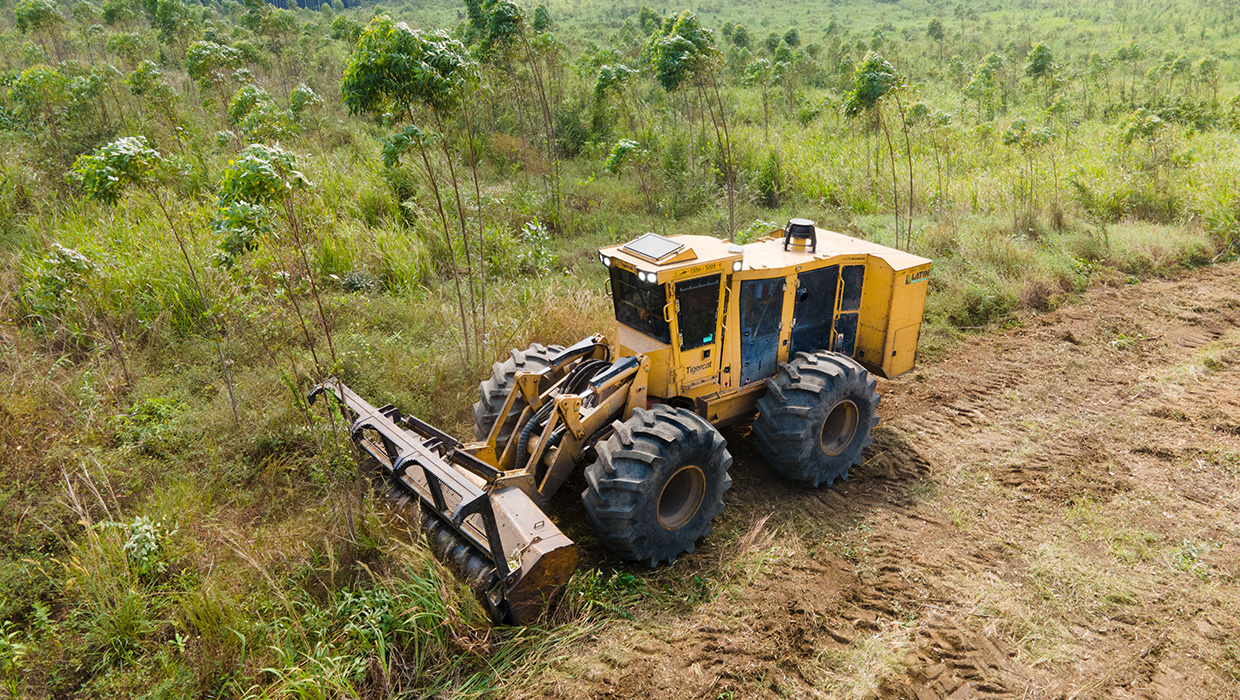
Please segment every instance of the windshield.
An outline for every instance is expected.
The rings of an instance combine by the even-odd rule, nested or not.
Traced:
[[[664,308],[667,302],[664,285],[641,283],[635,274],[614,266],[610,270],[612,284],[615,315],[618,322],[652,337],[663,343],[670,343],[670,331],[668,322],[664,318]]]

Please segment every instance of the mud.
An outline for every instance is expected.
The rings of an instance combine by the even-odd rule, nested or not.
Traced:
[[[970,340],[943,359],[881,386],[881,422],[864,463],[831,490],[807,490],[769,475],[741,429],[725,434],[736,459],[727,511],[712,538],[673,567],[682,576],[714,577],[715,591],[700,602],[672,610],[637,610],[635,621],[614,623],[557,663],[533,694],[564,698],[874,697],[891,698],[1240,698],[1240,592],[1236,580],[1240,556],[1240,265],[1202,269],[1176,280],[1094,289],[1077,303],[1003,331]]]

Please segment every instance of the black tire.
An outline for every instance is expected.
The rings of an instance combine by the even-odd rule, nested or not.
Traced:
[[[693,552],[698,538],[711,532],[710,521],[724,509],[722,497],[733,482],[727,472],[733,460],[719,431],[695,413],[658,404],[649,410],[637,409],[628,421],[614,423],[614,433],[596,445],[598,459],[585,470],[587,487],[582,496],[589,523],[606,546],[622,558],[645,562],[653,567],[664,561],[671,563],[683,552]]]
[[[753,429],[759,451],[774,469],[788,479],[817,486],[824,484],[829,487],[838,479],[847,479],[850,466],[860,463],[862,451],[872,443],[871,433],[877,422],[878,395],[875,380],[864,368],[847,356],[827,351],[797,353],[789,362],[781,364],[775,376],[769,380],[767,393],[756,403],[759,413]]]
[[[565,348],[558,345],[545,346],[535,343],[525,350],[511,350],[509,359],[494,363],[491,377],[479,384],[480,400],[473,405],[475,439],[481,441],[486,439],[506,401],[509,393],[515,388],[515,376],[518,371],[539,371],[550,365],[550,358]],[[507,443],[526,404],[522,398],[518,397],[506,418],[497,443],[501,451]]]

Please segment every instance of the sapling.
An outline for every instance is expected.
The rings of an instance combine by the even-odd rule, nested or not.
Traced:
[[[730,241],[735,236],[735,176],[729,130],[718,86],[719,54],[711,31],[703,27],[694,12],[685,11],[665,18],[662,26],[653,34],[643,50],[643,54],[653,69],[657,80],[667,93],[675,93],[688,84],[695,86],[708,109],[724,159],[724,174],[727,187],[729,214],[728,236]]]
[[[235,393],[223,342],[226,337],[226,331],[220,318],[214,314],[182,235],[167,207],[162,187],[174,170],[159,152],[149,146],[143,136],[123,137],[101,147],[92,154],[80,156],[74,164],[73,171],[84,192],[91,198],[109,205],[116,205],[127,187],[136,187],[148,193],[156,202],[179,248],[203,311],[216,328],[216,336],[212,338],[219,358],[228,393],[235,424],[239,429],[240,423]]]
[[[882,130],[887,140],[893,187],[893,206],[897,246],[900,241],[901,235],[899,194],[893,147],[890,132],[882,115],[881,100],[889,94],[895,96],[906,140],[906,156],[908,160],[910,205],[909,214],[908,243],[911,247],[912,227],[911,223],[913,186],[911,148],[908,140],[907,123],[902,104],[898,100],[898,91],[903,88],[904,80],[883,56],[870,52],[855,71],[853,90],[849,93],[844,105],[844,113],[851,117],[866,116],[869,122]]]
[[[435,199],[456,290],[465,364],[472,367],[474,357],[484,356],[486,290],[484,265],[475,273],[470,234],[454,161],[446,137],[454,115],[461,113],[470,127],[468,99],[479,87],[478,67],[460,43],[443,32],[428,33],[412,30],[384,15],[375,18],[365,27],[356,49],[350,56],[340,88],[343,100],[352,113],[392,114],[397,120],[410,123],[403,131],[389,138],[383,154],[390,167],[405,153],[416,147]],[[446,204],[427,148],[438,145],[448,170],[464,254],[469,301],[466,305],[448,211],[451,202]],[[432,131],[412,122],[419,116],[433,120],[439,131]],[[481,221],[477,235],[481,246]]]
[[[224,171],[217,194],[218,211],[212,226],[222,237],[219,246],[222,254],[216,257],[224,267],[231,267],[240,256],[257,248],[261,239],[273,236],[274,230],[269,223],[272,210],[278,208],[283,212],[295,251],[302,263],[317,309],[319,319],[333,364],[337,362],[333,338],[317,285],[316,277],[306,254],[300,220],[294,200],[296,193],[311,188],[312,184],[298,168],[295,154],[276,146],[253,144],[242,151]],[[287,275],[281,275],[281,279],[300,322],[316,364],[320,364],[311,337],[303,319]]]

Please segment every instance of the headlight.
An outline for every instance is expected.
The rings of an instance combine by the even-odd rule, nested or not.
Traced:
[[[610,267],[612,262],[611,258],[604,255],[600,255],[601,261],[606,267]]]
[[[648,281],[646,273],[643,271],[639,271],[638,274],[638,280],[644,283]]]
[[[738,260],[733,263],[732,268],[734,272],[738,272],[742,269],[743,265],[743,260]]]

